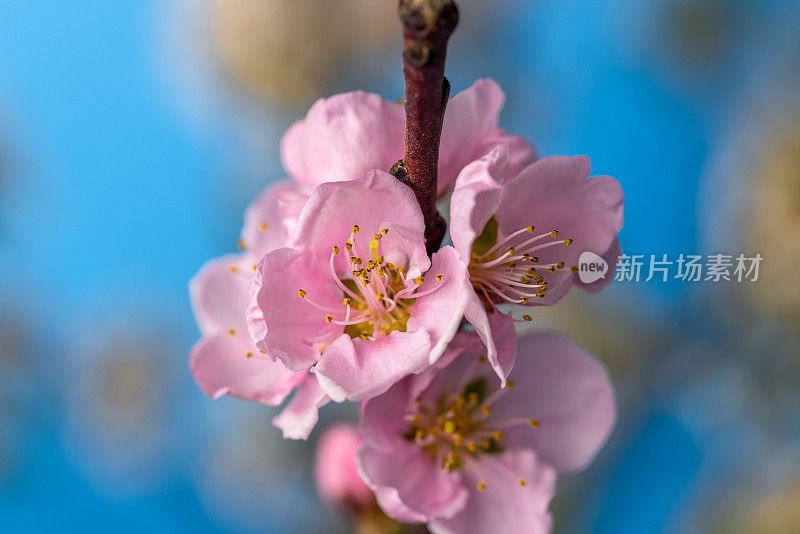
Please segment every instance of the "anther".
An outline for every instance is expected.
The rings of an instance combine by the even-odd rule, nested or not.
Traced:
[[[563,240],[564,245],[572,245],[574,242],[575,241],[571,238],[570,238]]]
[[[556,266],[556,268],[560,270],[565,268],[565,262],[563,261],[559,261]]]
[[[303,289],[299,289],[298,293],[300,298],[306,298],[307,294],[307,291]]]
[[[334,255],[338,255],[340,251],[339,247],[338,246],[334,246],[333,249],[333,253]]]
[[[554,229],[551,233],[551,235],[553,238],[557,238],[559,233],[559,231],[558,229]]]
[[[234,329],[229,329],[228,333],[232,336],[236,335],[236,330]]]
[[[531,263],[535,264],[539,263],[539,258],[538,256],[534,256],[529,258]]]
[[[471,441],[467,443],[466,448],[468,452],[472,453],[476,452],[477,448],[476,444],[472,441]]]
[[[360,230],[359,226],[358,225],[354,225],[352,228],[352,233],[355,234],[359,232]]]
[[[442,281],[443,275],[441,274],[436,274],[435,277],[437,282],[441,282]]]
[[[508,380],[506,384],[506,388],[508,389],[512,389],[513,388],[515,383],[514,382],[513,380]]]
[[[477,485],[477,489],[481,491],[484,491],[486,488],[486,484],[483,482],[479,482]]]
[[[243,239],[239,239],[237,243],[237,244],[240,249],[244,249],[246,248],[246,244],[244,240]]]
[[[511,246],[510,245],[507,249],[507,252],[512,255],[515,254],[516,250],[515,247]]]
[[[491,407],[489,406],[483,406],[483,407],[481,410],[484,415],[489,415],[491,412]]]
[[[535,229],[535,226],[533,225],[531,225],[526,228],[526,229],[529,233],[533,233]]]
[[[579,269],[577,265],[574,265],[570,267],[571,272],[577,274],[579,271]]]
[[[261,222],[258,227],[261,232],[265,232],[268,230],[268,226],[266,223],[262,222]]]
[[[381,227],[380,232],[385,235],[388,234],[389,230],[388,228],[382,228]]]
[[[518,482],[521,487],[525,487],[527,483],[525,479],[519,479],[519,481]]]
[[[529,422],[529,426],[532,428],[537,428],[539,425],[539,421],[536,419],[531,419]]]
[[[481,356],[477,358],[478,363],[485,363],[487,361],[487,357],[485,356]]]
[[[424,276],[419,276],[414,280],[417,285],[422,285],[424,281]]]
[[[247,358],[251,358],[253,356],[253,352],[251,351],[247,351],[245,355]]]
[[[532,321],[532,317],[529,315],[527,314],[525,314],[521,317],[523,317],[524,321],[528,322]]]
[[[331,323],[334,319],[334,316],[330,315],[326,315],[325,319],[327,323]]]
[[[236,265],[231,265],[230,268],[230,272],[233,273],[237,272],[238,269]]]
[[[504,436],[503,432],[501,430],[497,430],[493,432],[493,437],[495,441],[500,441]]]

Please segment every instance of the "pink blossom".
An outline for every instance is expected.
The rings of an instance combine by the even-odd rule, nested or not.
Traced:
[[[404,110],[401,105],[383,100],[379,95],[356,91],[318,100],[311,108],[305,118],[294,124],[285,134],[281,142],[282,164],[291,177],[309,189],[326,182],[358,179],[373,169],[387,170],[403,156],[404,140]],[[518,172],[535,158],[533,148],[523,138],[508,134],[498,126],[499,116],[505,97],[497,83],[490,79],[480,79],[469,88],[450,99],[446,109],[441,140],[438,179],[439,192],[443,195],[454,183],[457,175],[464,166],[485,154],[497,144],[511,147],[511,166]]]
[[[501,350],[500,344],[509,345],[500,338],[514,320],[497,309],[499,304],[526,305],[548,305],[557,302],[575,284],[590,292],[597,292],[611,282],[611,275],[590,284],[583,284],[577,276],[579,255],[587,250],[605,258],[612,273],[620,250],[617,235],[623,224],[623,194],[618,181],[608,176],[594,176],[587,179],[591,167],[586,156],[541,158],[515,174],[507,147],[498,146],[485,156],[465,167],[458,177],[451,199],[450,216],[450,231],[454,247],[469,266],[470,279],[473,290],[465,315],[487,345],[489,360],[503,382],[514,364],[514,350]],[[532,320],[526,313],[522,320]]]
[[[436,534],[482,534],[488,532],[535,534],[550,531],[551,518],[547,508],[554,493],[557,474],[573,473],[586,467],[605,442],[616,421],[616,407],[612,385],[604,367],[575,343],[560,334],[546,332],[531,335],[521,339],[518,360],[505,389],[500,388],[484,355],[487,351],[474,333],[459,333],[435,367],[425,373],[403,379],[385,394],[362,403],[361,427],[364,443],[358,454],[359,469],[365,481],[375,492],[379,504],[388,515],[403,522],[424,522]]]
[[[412,191],[389,174],[375,169],[359,180],[321,184],[311,196],[301,214],[292,245],[264,255],[253,278],[247,315],[249,330],[258,347],[290,369],[300,371],[311,367],[324,391],[335,401],[364,399],[382,393],[405,375],[422,372],[438,359],[459,326],[469,293],[465,264],[452,247],[444,247],[429,259],[424,248],[422,214]]]
[[[317,490],[323,501],[328,505],[341,511],[354,514],[375,506],[375,501],[372,491],[363,481],[358,473],[355,454],[363,442],[355,427],[347,424],[337,424],[326,428],[318,441],[314,462],[314,474]]]
[[[209,261],[191,281],[190,294],[202,337],[191,350],[190,367],[195,379],[206,394],[215,399],[227,394],[240,398],[272,405],[280,405],[293,390],[298,390],[286,408],[274,421],[287,438],[305,439],[317,422],[317,408],[327,401],[314,376],[304,371],[295,372],[270,359],[255,346],[248,333],[244,314],[248,301],[248,287],[258,261],[265,253],[285,245],[299,214],[294,184],[283,182],[264,191],[247,209],[240,244],[244,252],[229,255]]]

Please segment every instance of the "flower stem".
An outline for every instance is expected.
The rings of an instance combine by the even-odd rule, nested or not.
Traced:
[[[459,13],[454,0],[399,0],[398,10],[404,33],[403,68],[405,83],[405,110],[406,118],[404,159],[392,168],[392,172],[411,187],[414,191],[424,217],[426,245],[429,255],[438,250],[446,230],[446,223],[436,209],[439,146],[445,109],[449,96],[450,86],[444,74],[447,44],[458,23]]]

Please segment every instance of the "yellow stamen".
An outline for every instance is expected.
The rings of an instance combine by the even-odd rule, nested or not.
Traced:
[[[258,227],[261,232],[265,232],[268,230],[268,226],[266,223],[262,222],[261,222]]]
[[[307,291],[303,289],[299,289],[298,293],[300,298],[306,298],[307,294]]]
[[[481,491],[484,491],[486,488],[486,484],[483,482],[479,482],[477,485],[477,489]]]
[[[529,426],[532,428],[537,428],[539,425],[539,421],[536,419],[531,419],[529,423]]]

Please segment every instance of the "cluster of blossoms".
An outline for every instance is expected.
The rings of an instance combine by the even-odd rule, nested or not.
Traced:
[[[377,503],[386,515],[403,523],[424,523],[435,533],[547,532],[551,522],[548,507],[559,474],[576,472],[588,464],[610,434],[617,417],[613,389],[603,366],[574,342],[559,334],[544,331],[517,338],[515,323],[531,321],[530,307],[555,304],[575,284],[590,292],[599,291],[611,278],[582,285],[575,267],[581,252],[592,251],[614,266],[620,251],[617,235],[622,225],[622,191],[613,177],[590,176],[588,157],[537,157],[530,143],[497,127],[504,94],[493,80],[481,80],[451,99],[445,111],[438,172],[439,199],[449,198],[449,235],[452,243],[427,256],[423,218],[412,189],[385,171],[403,156],[404,108],[362,91],[319,100],[282,138],[282,160],[290,178],[264,191],[247,210],[238,253],[211,261],[192,281],[190,294],[203,337],[193,348],[189,364],[197,382],[213,399],[224,394],[276,406],[293,396],[273,422],[288,439],[307,439],[318,419],[318,409],[328,402],[360,401],[361,417],[358,433],[339,428],[317,458],[318,483],[323,496],[361,508]]]

